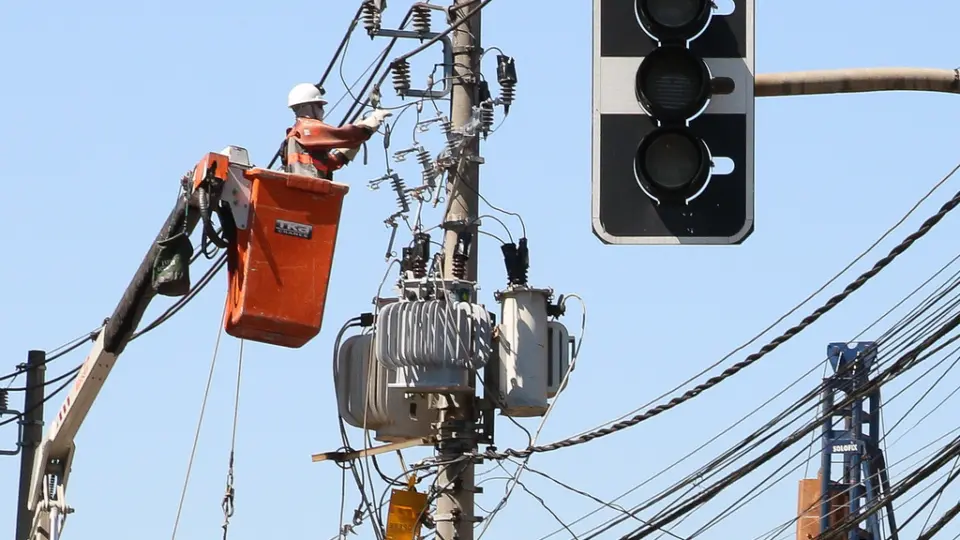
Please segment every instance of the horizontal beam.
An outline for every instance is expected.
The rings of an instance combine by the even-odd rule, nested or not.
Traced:
[[[889,68],[861,68],[760,74],[755,77],[755,97],[775,97],[824,94],[857,93],[891,91],[919,91],[960,94],[960,70],[953,69],[914,68],[893,67]]]
[[[340,451],[315,454],[312,455],[312,462],[330,461],[339,462],[352,461],[358,459],[378,455],[385,453],[417,446],[428,446],[434,444],[433,438],[418,438],[406,441],[391,443],[372,448],[361,450],[345,452]]]

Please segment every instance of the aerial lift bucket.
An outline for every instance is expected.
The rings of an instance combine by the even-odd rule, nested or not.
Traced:
[[[349,189],[347,185],[317,178],[257,168],[242,171],[250,187],[250,212],[246,229],[236,229],[236,241],[232,242],[228,257],[229,287],[224,325],[226,332],[233,337],[293,348],[300,348],[318,334],[321,328],[342,208],[343,200]]]

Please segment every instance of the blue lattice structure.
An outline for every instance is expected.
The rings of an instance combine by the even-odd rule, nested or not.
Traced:
[[[831,523],[830,513],[838,510],[834,502],[840,492],[847,503],[846,516],[858,516],[877,502],[880,497],[889,492],[890,487],[885,458],[879,443],[882,437],[880,418],[881,399],[879,386],[861,395],[857,396],[869,383],[871,374],[877,366],[877,346],[875,342],[840,343],[828,344],[827,352],[834,374],[824,380],[823,399],[822,456],[820,506],[820,534],[827,532]],[[881,511],[877,510],[868,515],[861,523],[849,531],[847,540],[886,540],[881,530]],[[892,503],[883,507],[892,540],[898,540]],[[833,479],[834,455],[843,455],[842,472]],[[852,395],[854,400],[830,414],[825,414],[836,405],[847,401]]]

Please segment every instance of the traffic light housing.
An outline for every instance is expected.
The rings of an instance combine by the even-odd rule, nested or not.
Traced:
[[[594,34],[592,218],[594,233],[607,244],[738,244],[752,233],[754,218],[754,0],[594,0]]]

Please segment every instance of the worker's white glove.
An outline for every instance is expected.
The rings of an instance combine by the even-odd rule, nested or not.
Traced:
[[[371,131],[377,131],[385,118],[392,116],[393,113],[389,111],[381,109],[375,109],[370,115],[356,123],[357,125],[365,127]]]
[[[353,160],[359,152],[361,146],[353,148],[339,148],[335,150],[344,156],[348,162]]]

